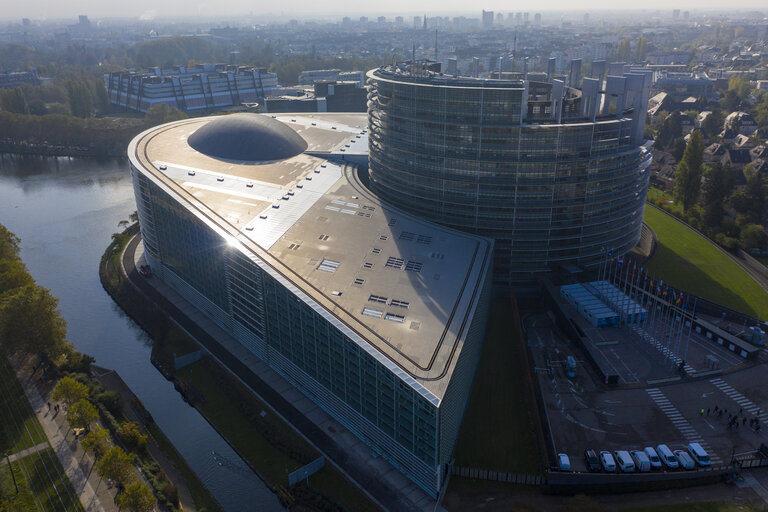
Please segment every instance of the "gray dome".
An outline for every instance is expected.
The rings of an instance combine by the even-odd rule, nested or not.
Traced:
[[[220,159],[238,161],[261,162],[287,159],[301,153],[307,149],[307,143],[299,134],[281,122],[268,116],[246,113],[238,113],[221,117],[205,124],[189,136],[188,142],[191,147],[205,155]]]

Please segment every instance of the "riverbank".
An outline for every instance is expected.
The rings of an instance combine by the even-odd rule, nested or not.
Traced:
[[[141,326],[153,338],[152,362],[208,421],[279,498],[283,505],[291,509],[332,510],[377,510],[376,506],[332,465],[328,465],[310,478],[309,487],[304,483],[287,488],[287,472],[293,471],[320,456],[319,452],[297,433],[216,360],[208,356],[180,370],[176,370],[173,363],[175,355],[187,354],[199,350],[200,346],[136,289],[123,274],[120,258],[123,248],[133,236],[137,227],[132,226],[123,234],[115,235],[113,242],[104,254],[100,271],[102,283],[118,305]]]
[[[211,512],[222,511],[221,507],[202,482],[184,460],[154,421],[146,421],[147,428],[151,434],[158,448],[174,465],[185,482],[197,510]],[[138,224],[134,223],[122,233],[116,233],[102,258],[99,270],[101,281],[105,289],[120,306],[119,296],[121,301],[128,301],[136,298],[130,295],[131,289],[120,269],[120,256],[125,245],[138,231]],[[148,307],[144,301],[138,301],[134,308],[137,313],[147,318],[152,309]],[[160,314],[151,320],[157,322],[164,320]],[[113,387],[120,387],[118,383],[113,383]],[[127,310],[128,315],[133,317]],[[150,416],[147,412],[145,417]]]

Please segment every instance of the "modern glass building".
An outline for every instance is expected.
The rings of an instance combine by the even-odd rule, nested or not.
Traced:
[[[534,275],[568,263],[587,267],[595,266],[606,249],[622,254],[635,246],[640,236],[649,175],[650,154],[642,145],[650,75],[635,73],[596,79],[585,78],[581,89],[570,88],[559,81],[542,82],[455,77],[433,72],[423,63],[379,68],[368,73],[370,189],[383,199],[424,219],[495,239],[494,282],[503,285],[531,281]]]
[[[161,279],[433,497],[437,495],[444,481],[477,365],[488,313],[493,259],[493,240],[424,221],[384,202],[360,183],[356,161],[365,161],[368,145],[365,114],[291,114],[279,117],[251,114],[234,115],[185,120],[151,129],[134,138],[128,150],[146,259],[157,279]]]

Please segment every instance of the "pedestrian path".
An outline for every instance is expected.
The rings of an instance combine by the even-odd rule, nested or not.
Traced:
[[[681,432],[687,443],[694,442],[699,443],[710,456],[712,465],[718,465],[724,462],[712,449],[699,433],[692,427],[688,421],[662,392],[657,388],[647,388],[647,392],[651,398],[679,431]]]
[[[675,367],[679,365],[682,359],[677,355],[666,345],[648,333],[636,324],[630,325],[630,329],[643,339],[653,346],[667,358],[671,359]],[[685,371],[689,374],[696,372],[687,362],[684,366]]]
[[[734,401],[747,412],[755,416],[760,410],[760,408],[738,391],[727,383],[721,378],[715,378],[708,381]],[[759,417],[760,421],[767,427],[768,425],[764,417]]]
[[[8,462],[12,463],[27,456],[42,450],[46,449],[50,446],[46,441],[37,445],[20,451],[10,455],[6,458],[0,459],[0,464],[4,464]]]
[[[75,491],[78,495],[81,503],[86,512],[107,512],[118,511],[112,502],[105,502],[106,508],[89,481],[88,477],[80,467],[77,456],[73,452],[65,436],[67,429],[63,429],[55,420],[55,416],[49,411],[41,395],[28,376],[19,373],[18,376],[27,397],[48,439]]]

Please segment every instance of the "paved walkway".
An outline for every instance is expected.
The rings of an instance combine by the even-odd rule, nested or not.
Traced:
[[[107,486],[96,473],[91,471],[93,465],[89,455],[84,452],[71,433],[68,425],[61,414],[48,410],[47,404],[34,384],[27,370],[17,368],[17,375],[28,399],[49,441],[86,512],[117,512],[118,508],[114,504],[114,497],[115,491],[111,490]]]
[[[47,442],[45,442],[37,445],[20,451],[0,460],[0,464],[12,463],[27,456],[37,452],[48,448],[49,446]]]

